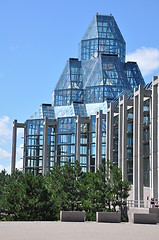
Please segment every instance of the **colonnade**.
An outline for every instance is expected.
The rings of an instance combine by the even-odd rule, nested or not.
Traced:
[[[113,146],[114,130],[114,118],[118,115],[118,165],[122,171],[122,176],[123,180],[127,180],[127,137],[128,115],[128,110],[132,108],[133,110],[133,160],[133,197],[135,201],[140,202],[144,200],[144,187],[143,178],[144,174],[143,147],[143,109],[144,103],[148,98],[150,101],[150,120],[149,127],[150,137],[149,141],[150,151],[149,155],[150,165],[150,182],[151,196],[154,197],[159,198],[159,156],[158,152],[159,146],[159,142],[158,138],[159,134],[159,130],[158,126],[159,122],[159,78],[153,76],[152,89],[146,89],[141,86],[137,89],[134,89],[134,94],[132,98],[130,98],[126,95],[121,96],[119,99],[119,105],[114,105],[112,101],[107,108],[107,115],[103,114],[101,109],[96,115],[96,132],[95,155],[95,172],[102,162],[102,119],[106,119],[106,158],[113,162],[114,156]],[[76,116],[75,143],[75,159],[80,161],[80,148],[81,128],[81,124],[87,124],[88,138],[88,154],[87,170],[90,171],[91,151],[91,116],[87,117]],[[58,126],[58,119],[51,120],[46,117],[43,122],[43,151],[42,170],[42,174],[45,175],[49,168],[48,161],[49,161],[48,156],[47,140],[48,136],[48,127],[54,127],[55,131],[55,162],[57,162],[57,148]],[[23,168],[23,172],[25,172],[26,145],[27,133],[27,121],[24,123],[19,123],[14,119],[13,126],[12,157],[11,168],[11,172],[15,171],[16,159],[16,150],[17,128],[24,128],[24,145]]]

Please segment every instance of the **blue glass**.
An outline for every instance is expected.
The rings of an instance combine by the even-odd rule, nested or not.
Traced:
[[[99,15],[97,14],[93,19],[85,34],[82,39],[80,44],[79,59],[74,58],[70,58],[67,62],[63,72],[55,88],[53,95],[53,102],[54,106],[67,106],[75,103],[76,104],[101,103],[105,101],[111,102],[115,98],[120,96],[121,93],[129,93],[140,84],[144,85],[145,84],[137,63],[133,62],[129,62],[125,63],[126,44],[114,18],[112,15],[107,16]],[[74,115],[80,115],[79,111],[74,111]]]
[[[145,83],[139,68],[136,62],[127,62],[125,65],[126,70],[127,78],[128,81],[131,86],[132,90],[133,88],[137,88],[139,85],[143,85],[144,87]]]
[[[80,47],[81,46],[80,52],[80,56],[79,56],[81,60],[86,60],[96,58],[100,56],[100,54],[117,54],[123,63],[124,61],[125,63],[125,42],[119,29],[113,16],[105,16],[99,15],[97,14],[92,21],[89,27],[81,41]]]
[[[91,117],[90,127],[86,124],[81,124],[80,147],[80,161],[83,171],[87,171],[90,159],[90,171],[95,171],[96,131],[96,113],[102,110],[105,115],[107,112],[107,103],[113,102],[117,107],[119,100],[119,96],[132,93],[128,98],[133,99],[133,88],[141,85],[145,85],[144,79],[136,62],[125,62],[126,48],[126,44],[115,20],[112,15],[106,16],[97,14],[93,19],[80,42],[79,47],[79,58],[69,58],[52,94],[52,104],[42,104],[38,110],[32,115],[31,119],[27,120],[27,129],[26,146],[23,147],[26,149],[26,161],[25,165],[27,170],[36,173],[42,173],[43,139],[43,119],[47,117],[48,121],[55,118],[58,122],[57,133],[54,127],[48,127],[47,150],[47,170],[54,166],[56,158],[59,165],[63,166],[67,161],[74,165],[75,159],[75,142],[76,116],[87,117]],[[133,115],[133,113],[130,109],[128,112],[128,145],[127,150],[129,158],[128,167],[128,178],[132,180],[132,157],[132,148],[131,144],[133,127],[131,123]],[[116,117],[113,124],[114,130],[113,142],[114,163],[117,164],[118,154],[118,117]],[[105,161],[106,155],[106,120],[102,119],[102,161]],[[150,104],[144,104],[144,118],[145,128],[149,123],[149,117],[147,113]],[[144,89],[151,89],[153,85],[146,85]],[[145,139],[148,134],[146,129],[144,132]],[[57,148],[55,152],[55,138],[57,141]],[[146,173],[144,178],[147,179]]]

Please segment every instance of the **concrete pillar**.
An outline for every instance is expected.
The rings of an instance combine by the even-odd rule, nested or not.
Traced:
[[[102,111],[101,109],[98,114],[97,112],[96,119],[96,148],[95,163],[95,171],[97,170],[102,163],[102,114],[103,116]]]
[[[17,134],[17,120],[14,120],[13,123],[13,128],[12,143],[12,155],[11,168],[11,172],[12,174],[15,170],[16,164],[16,148]]]
[[[150,192],[149,196],[152,197],[152,137],[153,139],[152,134],[152,97],[150,97],[149,109],[151,110],[149,110],[150,114],[150,121],[149,136],[150,136],[149,141],[149,164],[150,162],[149,177],[150,188]]]
[[[123,114],[122,119],[122,176],[123,180],[127,180],[127,96],[123,96],[123,109],[122,116]]]
[[[109,160],[109,125],[110,117],[110,113],[107,109],[106,120],[106,161]]]
[[[118,167],[120,167],[122,171],[122,179],[125,180],[127,179],[127,96],[122,96],[119,101],[119,117],[118,138]]]
[[[136,93],[136,88],[134,91],[134,112],[133,131],[133,189],[134,195],[133,193],[134,199],[134,200],[138,201],[138,206],[143,206],[139,204],[143,201],[143,90],[142,86],[139,86],[139,89]]]
[[[159,84],[158,82],[157,94],[158,107],[157,112],[157,141],[158,139],[157,144],[158,144],[157,147],[157,165],[156,163],[157,167],[157,170],[155,174],[158,176],[155,178],[154,179],[154,184],[156,180],[156,186],[157,192],[156,190],[155,195],[157,196],[158,202],[159,200]],[[158,77],[158,81],[159,81],[159,75]],[[153,168],[155,169],[155,165]],[[154,188],[155,190],[155,187]]]
[[[81,129],[80,116],[77,116],[76,123],[76,140],[75,144],[76,154],[76,160],[80,162],[80,139]]]
[[[158,88],[158,84],[153,84],[152,89],[152,163],[151,161],[152,167],[152,191],[151,193],[152,197],[158,198],[158,174],[157,170],[158,164],[158,136],[159,132],[158,130],[159,118],[159,113],[158,109],[159,107]]]
[[[27,122],[25,122],[24,131],[24,141],[23,156],[23,174],[25,174],[25,170],[26,164],[25,166],[26,162],[26,156],[27,142]]]
[[[47,148],[48,140],[47,142],[48,134],[48,118],[45,118],[43,124],[43,155],[42,170],[42,175],[45,175],[47,171]]]
[[[114,113],[114,108],[111,102],[110,104],[110,109],[109,124],[109,159],[107,159],[111,162],[113,162],[113,127]]]
[[[133,199],[134,201],[138,201],[138,96],[135,96],[135,93],[136,89],[134,89],[134,99],[133,116]]]
[[[99,169],[99,167],[102,163],[102,117],[103,113],[102,115],[102,110],[99,111],[98,120],[98,145],[97,158],[98,164],[97,162],[98,167]]]
[[[98,130],[99,126],[98,128],[99,123],[98,114],[99,114],[97,111],[96,118],[96,146],[95,159],[95,173],[97,171],[98,165],[98,135],[99,137],[98,133]]]
[[[58,160],[57,159],[57,151],[58,137],[58,123],[54,126],[55,128],[55,161],[54,159],[55,163],[56,164]]]
[[[90,172],[90,168],[91,156],[91,120],[89,124],[88,122],[88,160],[87,167],[87,171]]]
[[[122,121],[123,117],[123,104],[121,104],[122,98],[120,98],[119,101],[119,116],[118,131],[118,167],[122,169],[122,123],[123,119]]]
[[[143,201],[144,200],[143,191],[143,95],[141,86],[139,86],[138,104],[138,196],[139,202]]]

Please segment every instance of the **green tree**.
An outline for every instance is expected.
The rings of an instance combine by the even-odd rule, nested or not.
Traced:
[[[6,199],[6,206],[7,214],[6,219],[9,220],[17,220],[15,221],[21,220],[25,221],[34,220],[54,220],[56,213],[54,210],[54,206],[55,204],[54,199],[52,199],[46,187],[45,180],[43,176],[39,175],[35,177],[31,174],[27,174],[23,175],[21,172],[17,171],[11,175],[5,199]]]
[[[25,175],[18,171],[14,172],[11,176],[4,171],[0,173],[0,198],[1,220],[5,215],[6,220],[58,220],[60,211],[63,210],[67,211],[72,210],[86,211],[86,216],[87,220],[95,220],[95,215],[97,211],[115,211],[120,208],[123,215],[125,215],[125,201],[129,194],[130,186],[129,181],[123,181],[121,171],[118,167],[114,166],[109,162],[100,166],[96,173],[86,172],[88,173],[83,173],[80,165],[78,161],[76,161],[74,167],[69,163],[63,167],[56,165],[53,168],[46,176],[34,176],[31,174],[25,174]]]
[[[5,216],[5,210],[6,212],[5,203],[6,203],[5,198],[6,193],[8,184],[9,176],[6,171],[7,170],[2,170],[0,173],[0,220],[2,220]]]

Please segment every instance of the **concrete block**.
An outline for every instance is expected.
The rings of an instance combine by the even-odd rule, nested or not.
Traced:
[[[83,211],[60,211],[60,221],[63,222],[84,222],[85,220],[85,212]]]
[[[149,208],[149,213],[157,215],[156,216],[156,222],[159,223],[159,208]]]
[[[156,215],[154,214],[146,214],[138,213],[134,213],[133,218],[133,222],[139,224],[156,224]]]
[[[96,222],[101,222],[116,223],[121,223],[121,212],[96,212]]]
[[[147,208],[143,208],[129,207],[128,210],[128,216],[129,222],[133,223],[134,219],[133,218],[133,214],[135,213],[139,213],[148,214],[149,213],[149,209]]]

